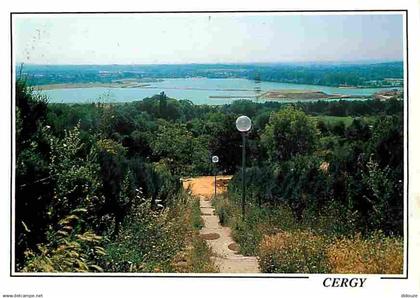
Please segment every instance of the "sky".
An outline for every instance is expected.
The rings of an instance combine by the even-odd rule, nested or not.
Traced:
[[[203,14],[166,14],[52,15],[15,15],[13,21],[14,29],[13,38],[15,63],[36,64],[149,64],[204,63],[333,62],[358,61],[403,61],[403,16],[396,14],[328,15],[288,15],[280,13],[216,14]]]

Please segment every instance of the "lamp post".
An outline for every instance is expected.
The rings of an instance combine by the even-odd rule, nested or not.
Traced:
[[[217,171],[217,167],[216,165],[219,161],[219,157],[215,155],[211,158],[213,165],[214,163],[214,196],[216,199],[216,187],[217,189],[216,181]]]
[[[242,203],[242,217],[244,220],[245,214],[245,179],[246,153],[245,149],[246,145],[246,135],[250,130],[252,126],[252,123],[250,118],[246,116],[241,116],[236,119],[236,126],[237,130],[241,133],[242,137]]]

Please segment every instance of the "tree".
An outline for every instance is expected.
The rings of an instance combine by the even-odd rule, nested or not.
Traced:
[[[173,123],[161,120],[154,139],[151,144],[155,160],[165,160],[170,169],[171,173],[175,175],[189,175],[194,174],[197,163],[201,163],[204,159],[208,162],[209,154],[205,147],[207,146],[198,141],[187,128],[185,124]]]
[[[51,179],[49,174],[48,165],[49,155],[48,128],[45,124],[45,119],[47,111],[47,103],[45,98],[41,96],[33,94],[31,89],[27,85],[25,80],[21,79],[17,79],[16,84],[16,172],[15,201],[16,215],[15,219],[16,255],[16,264],[18,268],[23,260],[23,254],[25,250],[35,248],[37,243],[45,240],[45,235],[49,222],[47,214],[47,205],[52,193]]]
[[[292,106],[287,106],[287,107],[271,115],[270,120],[263,133],[261,139],[263,144],[267,151],[271,161],[283,161],[288,160],[294,156],[300,154],[306,154],[312,152],[315,147],[318,133],[315,122],[302,111]]]
[[[211,135],[212,137],[210,141],[209,148],[211,154],[219,156],[220,161],[218,165],[219,169],[220,169],[228,173],[234,173],[240,164],[240,160],[241,156],[239,153],[240,152],[241,136],[238,132],[235,126],[236,116],[231,114],[226,115],[220,114],[219,120],[211,124]]]

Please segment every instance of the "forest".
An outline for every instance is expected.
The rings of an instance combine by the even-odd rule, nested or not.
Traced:
[[[353,87],[401,87],[403,75],[403,62],[384,62],[367,64],[355,63],[348,64],[338,63],[277,63],[255,64],[193,64],[171,65],[26,65],[22,74],[26,75],[30,83],[34,85],[56,84],[87,83],[94,82],[109,83],[127,79],[146,80],[146,82],[154,79],[202,77],[211,78],[241,78],[258,81],[269,81],[273,82],[307,84],[314,85]]]
[[[38,93],[34,93],[27,79],[17,79],[16,86],[15,270],[22,272],[217,272],[211,260],[211,251],[197,234],[202,224],[198,205],[182,187],[182,178],[214,174],[214,168],[210,161],[212,155],[219,155],[218,173],[234,175],[227,191],[213,201],[222,225],[229,225],[243,255],[257,255],[262,272],[402,273],[403,259],[404,118],[402,98],[381,100],[296,102],[292,104],[274,102],[258,103],[242,99],[228,105],[194,105],[189,101],[170,98],[163,93],[131,103],[54,104]],[[240,164],[241,134],[235,129],[235,120],[240,114],[252,118],[253,126],[248,135],[246,181],[248,194],[245,219],[241,218],[239,205],[241,185]],[[316,79],[308,74],[308,78],[302,81],[335,85],[350,81]],[[268,70],[260,79],[289,81],[293,78],[273,78]],[[353,249],[353,259],[347,260],[349,249]]]

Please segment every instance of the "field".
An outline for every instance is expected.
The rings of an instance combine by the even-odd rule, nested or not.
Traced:
[[[355,118],[359,118],[361,117],[343,116],[330,116],[324,115],[322,116],[314,116],[313,118],[316,120],[320,120],[330,125],[335,125],[340,122],[343,122],[346,127],[349,127],[352,123]],[[362,117],[365,122],[369,124],[373,124],[374,123],[375,117],[368,116],[366,117]]]

